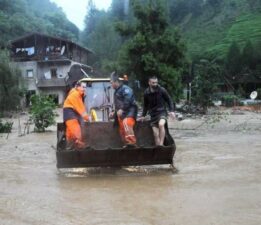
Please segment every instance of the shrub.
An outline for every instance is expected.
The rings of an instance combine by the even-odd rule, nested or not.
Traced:
[[[0,133],[10,133],[11,132],[13,123],[11,122],[5,122],[5,123],[0,120]]]
[[[40,95],[33,95],[31,98],[31,102],[32,104],[30,110],[31,118],[35,125],[35,131],[40,132],[44,132],[45,130],[45,128],[49,127],[51,125],[55,124],[55,119],[56,113],[55,115],[54,109],[56,108],[55,104],[52,99],[48,96]]]
[[[222,101],[223,105],[227,107],[231,107],[237,105],[239,105],[239,100],[238,96],[234,95],[224,95],[222,99]]]

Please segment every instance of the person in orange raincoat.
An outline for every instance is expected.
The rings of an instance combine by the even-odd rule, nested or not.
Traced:
[[[79,148],[85,148],[87,145],[83,140],[82,136],[81,125],[82,122],[85,121],[87,122],[89,120],[83,100],[84,94],[85,96],[86,83],[82,82],[77,82],[75,86],[69,93],[67,97],[64,102],[63,109],[63,117],[66,127],[66,137],[67,145],[68,147]]]
[[[115,118],[115,122],[118,123],[119,127],[119,131],[121,138],[124,143],[124,147],[136,147],[136,139],[133,128],[136,122],[137,112],[137,104],[136,104],[134,96],[133,91],[130,87],[122,83],[114,71],[111,76],[111,84],[112,86],[115,90],[114,94],[115,112],[113,112],[110,116]]]

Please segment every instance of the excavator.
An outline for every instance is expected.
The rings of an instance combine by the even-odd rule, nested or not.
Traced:
[[[80,80],[87,83],[86,94],[84,101],[87,111],[91,117],[90,122],[84,123],[82,128],[83,138],[89,146],[85,149],[66,149],[65,127],[64,123],[57,123],[57,147],[56,152],[57,168],[75,168],[98,167],[138,166],[146,165],[169,164],[174,168],[173,163],[173,158],[176,150],[176,146],[174,140],[169,133],[168,127],[166,130],[166,137],[164,142],[164,146],[156,146],[154,142],[153,131],[148,121],[141,122],[137,122],[135,126],[135,133],[137,140],[137,147],[133,148],[124,148],[117,127],[114,127],[113,123],[108,116],[113,109],[113,95],[114,91],[110,83],[110,78],[92,78],[88,77]]]

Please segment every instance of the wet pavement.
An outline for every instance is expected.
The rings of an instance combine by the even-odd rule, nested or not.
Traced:
[[[174,160],[176,171],[172,171],[169,165],[113,168],[67,169],[57,170],[55,154],[56,136],[55,127],[45,133],[32,133],[19,137],[15,125],[13,131],[6,140],[6,134],[0,136],[0,225],[67,225],[106,224],[110,225],[119,224],[134,225],[138,224],[201,225],[231,224],[244,225],[261,225],[261,114],[248,114],[246,115],[231,115],[229,119],[219,122],[213,129],[209,124],[193,129],[202,123],[201,119],[186,120],[170,124],[171,132],[176,141],[177,149]]]

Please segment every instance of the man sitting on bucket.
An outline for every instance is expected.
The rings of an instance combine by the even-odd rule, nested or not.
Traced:
[[[85,120],[86,122],[89,120],[83,100],[83,98],[85,94],[86,87],[86,83],[79,81],[78,81],[75,86],[76,87],[72,88],[64,102],[63,109],[63,117],[66,127],[66,135],[67,147],[70,148],[74,148],[81,149],[87,147],[87,144],[83,142],[81,127],[81,125]]]
[[[130,87],[122,83],[119,78],[115,72],[114,71],[111,75],[111,84],[112,86],[115,90],[114,94],[115,112],[111,113],[111,115],[110,116],[115,118],[115,123],[119,125],[119,131],[121,138],[124,143],[124,147],[129,147],[131,148],[136,146],[136,138],[134,133],[134,129],[133,129],[136,122],[137,112],[137,107],[134,96],[133,91]]]
[[[166,135],[167,119],[168,114],[172,119],[175,119],[174,106],[174,105],[170,96],[165,88],[161,87],[158,83],[158,78],[155,76],[151,76],[148,81],[149,87],[145,90],[144,95],[144,103],[143,108],[142,117],[138,119],[138,121],[142,121],[144,120],[147,113],[151,116],[150,124],[151,124],[154,136],[155,144],[158,146],[163,146]],[[169,109],[169,113],[167,113],[166,105],[166,103]]]

